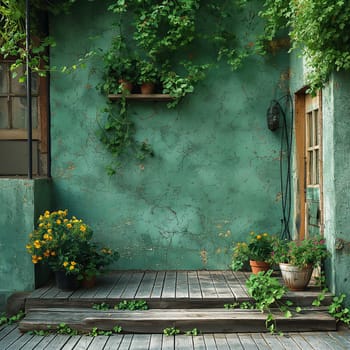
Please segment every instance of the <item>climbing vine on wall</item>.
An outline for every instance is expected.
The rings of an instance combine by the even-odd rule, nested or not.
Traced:
[[[342,0],[266,0],[262,9],[259,15],[266,20],[264,37],[265,41],[271,40],[279,36],[284,30],[288,30],[291,41],[292,49],[298,49],[305,58],[310,68],[307,78],[312,93],[323,87],[332,72],[342,70],[350,71],[350,2]]]

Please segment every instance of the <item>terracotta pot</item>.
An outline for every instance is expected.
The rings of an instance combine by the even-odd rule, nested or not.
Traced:
[[[122,88],[124,91],[128,91],[130,93],[132,92],[133,86],[132,82],[124,80],[125,79],[121,79],[120,78],[119,83],[122,87]]]
[[[270,269],[270,265],[268,263],[261,261],[250,260],[250,266],[253,274],[257,274],[258,272],[265,271],[265,272],[269,270]]]
[[[80,283],[75,275],[67,275],[65,271],[56,271],[55,274],[56,285],[58,289],[59,289],[67,291],[78,289],[80,285]]]
[[[290,290],[295,291],[300,291],[305,290],[310,280],[312,274],[313,268],[311,264],[303,268],[298,267],[293,265],[284,263],[280,263],[279,265],[283,279],[285,284]]]
[[[155,88],[155,84],[153,83],[143,83],[141,86],[141,93],[144,94],[151,94],[153,93]]]
[[[86,277],[82,279],[81,283],[81,287],[84,288],[91,288],[95,286],[96,284],[96,276],[92,276],[89,278]]]

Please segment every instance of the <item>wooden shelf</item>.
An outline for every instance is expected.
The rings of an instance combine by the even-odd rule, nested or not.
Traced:
[[[149,101],[171,101],[175,98],[172,97],[168,94],[130,94],[126,96],[127,101],[128,100],[132,100]],[[122,94],[109,94],[108,97],[111,101],[119,100],[122,98]]]

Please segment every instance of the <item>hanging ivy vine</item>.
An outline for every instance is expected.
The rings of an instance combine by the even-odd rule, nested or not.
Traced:
[[[266,0],[260,15],[266,22],[264,39],[267,41],[274,39],[280,35],[282,31],[288,30],[291,41],[291,50],[299,49],[310,67],[310,71],[307,76],[307,80],[310,85],[310,91],[314,93],[325,85],[330,75],[334,71],[345,70],[350,71],[350,2],[343,0]]]

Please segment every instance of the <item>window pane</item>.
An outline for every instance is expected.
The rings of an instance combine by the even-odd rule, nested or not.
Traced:
[[[26,97],[15,97],[12,99],[13,127],[14,128],[25,128],[27,127],[26,106]],[[33,123],[33,128],[37,128],[38,123],[37,122],[37,99],[35,96],[32,100],[32,114],[33,118],[32,125]]]
[[[314,124],[315,132],[314,130],[315,134],[315,145],[318,145],[319,143],[318,126],[318,121],[319,123],[318,118],[319,120],[318,115],[318,110],[315,110],[314,113]]]
[[[320,169],[320,163],[319,154],[319,150],[316,150],[316,161],[315,159],[316,165],[315,163],[316,168],[316,172],[315,177],[316,177],[315,181],[316,179],[316,184],[319,184],[320,183],[319,179]]]
[[[1,63],[0,66],[0,93],[4,94],[9,92],[8,85],[8,65],[5,63]]]
[[[7,97],[3,98],[0,98],[0,128],[9,128],[8,115],[8,102]]]
[[[307,143],[309,147],[312,147],[313,145],[313,129],[312,124],[313,126],[312,119],[312,114],[311,112],[307,114],[307,121],[308,137],[308,141]]]
[[[11,92],[15,94],[25,95],[26,93],[26,82],[19,82],[19,78],[23,76],[24,76],[25,73],[23,68],[18,68],[16,71],[17,75],[16,77],[11,79]],[[32,94],[37,94],[38,92],[38,76],[35,72],[32,75]]]
[[[308,177],[307,181],[309,185],[313,184],[313,152],[311,151],[312,152],[308,152]]]

